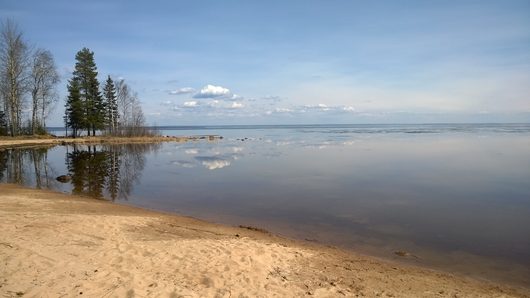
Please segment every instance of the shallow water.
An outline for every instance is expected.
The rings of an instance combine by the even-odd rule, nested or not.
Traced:
[[[166,143],[157,145],[81,146],[59,146],[48,149],[19,149],[0,152],[0,181],[54,189],[70,193],[84,194],[123,203],[182,214],[222,223],[258,226],[282,235],[351,248],[375,255],[477,276],[525,284],[530,282],[530,144],[530,125],[456,125],[348,125],[189,127],[160,128],[162,134],[177,135],[219,134],[225,138],[212,142]],[[73,179],[68,183],[58,183],[54,177],[69,173]],[[407,257],[396,256],[395,251],[407,251]]]

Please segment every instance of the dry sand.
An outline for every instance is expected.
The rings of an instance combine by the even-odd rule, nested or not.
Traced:
[[[190,218],[174,216],[111,203],[48,191],[27,189],[17,186],[0,184],[0,297],[59,297],[83,296],[94,297],[292,297],[305,296],[328,297],[354,296],[387,297],[530,297],[530,290],[492,283],[386,261],[336,249],[289,240],[257,231],[212,224]]]

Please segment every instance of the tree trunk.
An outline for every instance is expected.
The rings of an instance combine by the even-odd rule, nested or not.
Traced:
[[[35,94],[33,94],[33,103],[32,112],[31,129],[31,134],[35,135],[35,127],[37,120],[37,111],[38,107],[37,106],[38,101]]]

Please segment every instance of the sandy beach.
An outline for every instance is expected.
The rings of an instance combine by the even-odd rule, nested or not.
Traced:
[[[43,190],[28,189],[13,185],[2,184],[0,188],[0,284],[0,296],[5,297],[61,297],[65,296],[112,297],[293,297],[305,296],[326,297],[354,297],[358,296],[379,297],[530,297],[529,290],[449,274],[386,261],[334,248],[286,239],[262,231],[212,224],[191,218],[175,216],[117,204]]]
[[[205,136],[161,136],[139,137],[109,137],[103,136],[70,138],[72,137],[52,137],[46,136],[38,137],[32,136],[24,137],[26,136],[16,137],[0,137],[0,148],[13,148],[20,147],[43,146],[50,146],[72,144],[123,144],[146,143],[175,142],[184,142],[205,139],[214,140],[220,137],[212,134]]]

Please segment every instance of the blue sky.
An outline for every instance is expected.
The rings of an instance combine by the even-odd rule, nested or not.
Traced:
[[[63,77],[60,87],[61,99],[49,124],[60,125],[67,80],[71,75],[75,53],[85,46],[94,51],[101,81],[108,75],[124,79],[138,92],[149,124],[167,125],[214,124],[373,123],[464,122],[530,122],[530,1],[212,1],[2,1],[0,5],[0,17],[16,20],[30,43],[50,50],[54,55]]]

